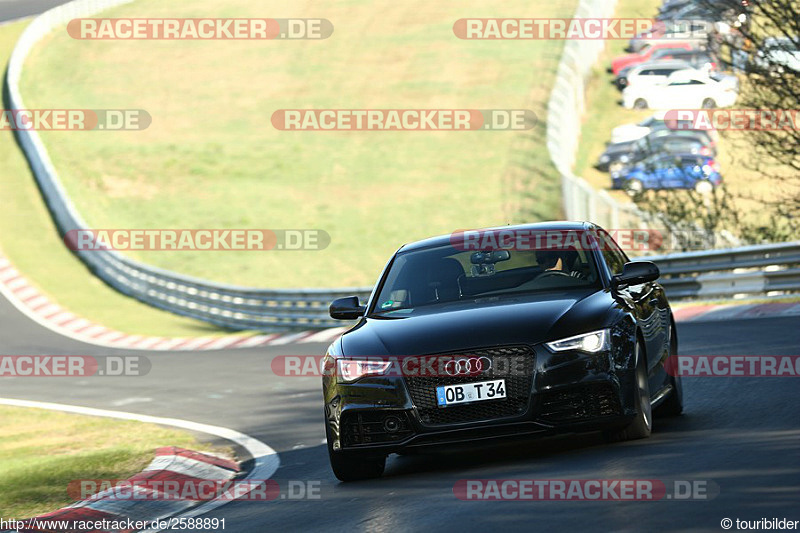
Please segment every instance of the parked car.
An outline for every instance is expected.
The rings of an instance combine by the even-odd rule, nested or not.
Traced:
[[[614,180],[624,176],[638,167],[644,165],[651,164],[662,158],[681,157],[686,159],[685,163],[689,164],[690,160],[694,161],[701,166],[708,166],[712,171],[721,172],[719,164],[711,155],[706,155],[676,152],[672,153],[660,152],[656,152],[638,161],[617,166],[611,173],[611,179]]]
[[[669,10],[675,9],[689,4],[695,4],[698,0],[664,0],[664,2],[659,6],[658,11],[660,13],[665,12]]]
[[[688,153],[712,156],[717,156],[716,144],[709,132],[704,130],[681,130],[661,129],[653,132],[635,142],[639,151],[649,153],[668,152],[673,154],[680,153]]]
[[[727,107],[734,104],[738,96],[738,79],[732,76],[713,73],[706,75],[693,69],[691,70],[677,71],[670,75],[664,84],[639,88],[632,86],[626,87],[623,91],[623,105],[627,108],[645,109],[649,108],[660,109],[685,109]]]
[[[687,62],[681,61],[676,61],[665,60],[661,61],[653,61],[640,64],[632,67],[624,78],[625,82],[622,82],[623,72],[617,78],[618,81],[617,86],[623,88],[630,85],[636,85],[639,87],[643,87],[661,84],[665,83],[668,77],[673,73],[677,71],[690,69],[692,68]]]
[[[696,49],[692,50],[662,50],[654,52],[652,59],[654,61],[662,60],[685,61],[693,68],[703,71],[710,72],[718,69],[718,61],[712,52],[705,49]]]
[[[708,194],[716,187],[721,184],[722,180],[717,163],[712,158],[690,154],[659,154],[648,158],[623,172],[617,172],[612,175],[613,189],[624,189],[630,196],[635,196],[646,190],[681,189],[693,189],[701,194]]]
[[[635,141],[655,131],[670,129],[665,120],[666,111],[660,111],[637,123],[618,126],[612,130],[611,143],[619,143]],[[692,125],[692,121],[688,120],[676,120],[673,126],[674,129],[686,130]],[[712,140],[716,141],[715,134],[717,133],[713,130],[708,132],[712,136]]]
[[[624,55],[616,58],[612,61],[611,70],[615,76],[619,74],[622,69],[628,66],[641,64],[650,60],[656,51],[665,50],[691,50],[695,49],[691,43],[685,42],[664,42],[651,45],[648,45],[641,49],[639,53]]]
[[[800,38],[788,39],[790,38],[777,38],[771,37],[764,40],[764,46],[756,54],[755,60],[757,65],[762,68],[766,68],[770,66],[776,67],[776,73],[783,73],[787,68],[800,73]]]
[[[616,77],[615,82],[616,86],[622,91],[625,87],[630,84],[629,79],[630,73],[639,68],[656,68],[661,67],[668,68],[672,71],[684,69],[695,69],[709,74],[717,69],[717,62],[709,52],[701,50],[661,50],[654,53],[650,61],[643,63],[634,65],[630,65],[622,69]],[[676,68],[679,64],[683,68]]]
[[[749,25],[749,9],[746,1],[743,0],[737,5],[732,2],[719,2],[712,4],[705,2],[692,2],[673,4],[660,10],[656,18],[660,21],[676,21],[697,20],[715,23],[716,30],[727,33],[731,26],[740,27]]]
[[[729,2],[720,2],[715,5],[705,2],[690,2],[682,4],[674,4],[664,9],[660,10],[656,18],[658,21],[683,21],[690,20],[712,22],[721,22],[732,23],[737,20],[737,16],[744,11],[738,8],[732,8]]]
[[[636,141],[609,145],[606,150],[600,157],[596,166],[599,170],[617,172],[629,165],[635,164],[654,154],[663,153],[675,154],[686,153],[708,156],[716,156],[716,150],[710,141],[706,132],[690,130],[658,130]]]
[[[351,481],[381,477],[388,454],[452,448],[458,444],[600,430],[610,442],[650,437],[654,415],[676,416],[683,410],[681,381],[664,369],[668,357],[677,355],[677,328],[655,264],[645,261],[632,262],[606,232],[589,222],[560,222],[493,228],[480,233],[494,232],[493,243],[503,242],[503,235],[551,232],[581,245],[521,250],[482,246],[479,252],[454,246],[452,233],[405,245],[391,257],[369,301],[362,305],[357,296],[336,299],[330,306],[331,318],[358,322],[329,346],[323,361],[322,385],[325,435],[331,468],[338,480]]]
[[[693,21],[656,21],[652,28],[640,33],[629,41],[628,51],[632,53],[637,53],[645,46],[663,42],[679,40],[691,43],[699,48],[706,44],[708,40],[708,32],[713,28],[712,24],[707,21],[697,20]]]
[[[628,141],[608,144],[605,150],[600,156],[595,166],[598,170],[606,172],[610,171],[612,166],[619,168],[618,162],[622,161],[626,163],[634,158],[635,151],[635,141]]]

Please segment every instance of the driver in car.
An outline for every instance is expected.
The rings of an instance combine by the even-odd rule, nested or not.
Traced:
[[[579,253],[573,248],[565,250],[540,250],[536,251],[536,256],[537,262],[545,271],[552,271],[561,273],[573,277],[582,277],[582,273],[574,268],[579,258]]]

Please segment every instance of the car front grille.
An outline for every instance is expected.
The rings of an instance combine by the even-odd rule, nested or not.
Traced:
[[[597,418],[620,415],[622,411],[618,396],[610,382],[593,384],[579,385],[560,390],[543,392],[538,395],[538,416],[541,420],[552,423],[559,423],[585,421]]]
[[[451,377],[446,375],[426,376],[406,376],[405,380],[422,425],[434,426],[479,421],[485,421],[520,416],[526,412],[529,405],[535,361],[535,352],[531,347],[522,345],[475,349],[454,353],[440,354],[433,357],[454,356],[475,358],[486,357],[492,360],[492,368],[477,375]],[[441,407],[437,405],[436,387],[485,381],[493,379],[505,379],[506,398]]]

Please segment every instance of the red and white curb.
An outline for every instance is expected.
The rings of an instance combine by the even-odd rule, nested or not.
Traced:
[[[107,489],[67,507],[23,521],[25,526],[17,531],[26,532],[54,531],[46,526],[58,522],[116,522],[120,524],[128,522],[150,522],[170,517],[204,502],[200,500],[179,500],[159,499],[159,494],[153,490],[146,500],[138,499],[117,499],[114,489]],[[223,483],[232,479],[242,471],[239,464],[228,459],[212,455],[174,447],[164,447],[156,450],[156,456],[147,468],[127,480],[131,482],[141,482],[145,480],[172,481],[197,484],[203,481],[210,481]],[[95,529],[97,532],[113,530]],[[134,531],[134,529],[124,529],[121,531]]]
[[[677,322],[688,322],[719,321],[726,320],[800,316],[800,303],[779,303],[728,305],[701,305],[681,307],[673,309],[673,314]]]
[[[80,317],[58,305],[29,282],[4,256],[0,253],[0,292],[21,312],[42,326],[72,339],[91,344],[110,348],[140,350],[167,351],[198,351],[308,343],[330,343],[349,328],[345,327],[298,332],[255,335],[231,335],[211,337],[179,338],[155,337],[129,334],[114,330]]]
[[[260,481],[270,479],[280,465],[280,458],[276,451],[266,444],[250,436],[231,429],[183,420],[62,404],[5,398],[0,398],[0,405],[41,409],[170,426],[195,432],[203,433],[232,442],[244,448],[253,460],[253,466],[245,476],[240,478],[241,468],[238,463],[228,459],[173,447],[160,448],[148,468],[130,479],[142,479],[137,476],[157,476],[161,480],[194,478],[199,481],[206,479],[217,481],[228,480],[237,477],[238,481],[251,481],[254,489]],[[113,500],[96,495],[92,498],[35,518],[40,525],[43,520],[120,520],[124,517],[136,521],[146,521],[167,518],[186,518],[199,516],[234,500],[228,497],[220,497],[205,501],[158,501],[150,500],[128,501]],[[29,522],[29,527],[18,531],[42,532],[47,530]],[[148,529],[150,533],[161,529]],[[104,530],[95,530],[100,533]]]

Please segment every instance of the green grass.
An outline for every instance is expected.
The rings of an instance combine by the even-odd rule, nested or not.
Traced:
[[[211,451],[210,445],[198,443],[190,434],[153,425],[95,417],[59,413],[38,409],[0,406],[0,418],[3,422],[3,430],[0,436],[0,519],[22,519],[55,510],[72,502],[67,493],[68,483],[83,479],[124,479],[140,471],[152,460],[154,449],[163,446],[179,446],[201,451]]]
[[[213,42],[157,41],[118,42],[73,40],[64,32],[55,32],[33,52],[21,84],[29,107],[144,108],[154,117],[151,127],[142,132],[49,132],[43,136],[67,189],[91,226],[102,228],[320,228],[331,234],[332,244],[323,251],[267,252],[143,252],[130,255],[153,265],[217,281],[263,287],[309,287],[371,285],[390,253],[405,242],[459,229],[560,217],[559,178],[549,161],[544,142],[545,107],[563,44],[559,41],[464,41],[453,36],[452,22],[464,16],[569,17],[575,9],[576,0],[560,0],[543,4],[512,0],[495,9],[477,0],[456,3],[336,1],[325,4],[203,0],[164,3],[154,0],[141,0],[108,12],[107,16],[281,16],[324,17],[334,22],[334,35],[325,41]],[[272,111],[284,108],[532,108],[540,118],[539,126],[527,132],[282,132],[270,125]]]
[[[67,250],[59,236],[40,194],[33,176],[12,132],[0,130],[0,195],[3,199],[3,206],[0,210],[0,249],[37,287],[62,306],[85,318],[128,333],[167,336],[197,336],[222,333],[219,329],[206,324],[155,309],[118,293],[93,276],[77,258]],[[13,47],[28,21],[22,21],[0,27],[0,63],[5,65]]]

